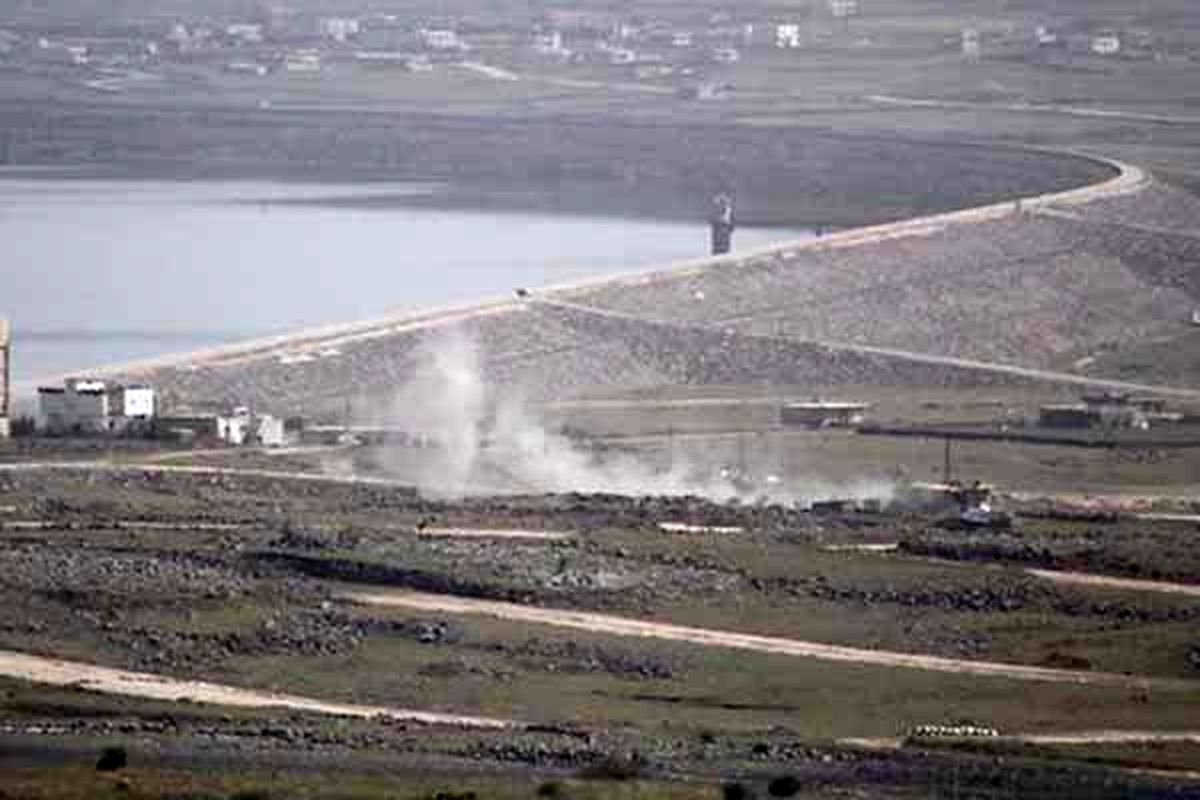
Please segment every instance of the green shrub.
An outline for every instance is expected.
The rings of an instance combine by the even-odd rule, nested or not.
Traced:
[[[108,772],[120,770],[128,765],[128,756],[125,748],[118,746],[111,746],[103,749],[96,765],[96,770],[102,772]]]
[[[728,782],[722,786],[722,796],[723,800],[754,800],[754,793],[752,789],[744,784],[739,782]]]
[[[772,797],[787,798],[791,797],[797,794],[801,788],[801,783],[794,775],[781,775],[771,780],[768,785],[767,790]]]
[[[643,776],[645,764],[637,754],[628,757],[612,754],[598,760],[584,767],[579,773],[579,777],[589,780],[599,780],[626,781],[635,779]]]

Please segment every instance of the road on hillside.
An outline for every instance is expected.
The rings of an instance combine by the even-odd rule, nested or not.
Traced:
[[[207,682],[176,679],[168,677],[34,655],[8,650],[0,650],[0,676],[31,682],[148,699],[175,702],[183,701],[246,708],[279,708],[361,718],[387,718],[433,724],[492,729],[518,727],[519,723],[510,720],[422,711],[384,706],[351,704],[325,701],[294,695],[254,690]]]
[[[580,611],[552,609],[449,595],[401,591],[356,591],[343,594],[344,599],[364,605],[389,606],[429,612],[488,616],[500,619],[569,628],[597,633],[678,641],[710,647],[720,647],[862,665],[905,668],[977,676],[1084,685],[1142,689],[1155,688],[1200,688],[1197,682],[1110,673],[1060,669],[971,660],[825,644],[800,640],[700,628]]]

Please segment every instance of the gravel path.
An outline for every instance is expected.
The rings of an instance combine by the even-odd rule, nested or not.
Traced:
[[[1028,574],[1058,583],[1090,587],[1105,588],[1133,591],[1178,594],[1200,598],[1200,585],[1137,579],[1118,578],[1079,572],[1038,569],[1027,569]]]
[[[362,604],[400,607],[429,612],[484,615],[507,620],[570,628],[598,633],[679,641],[705,646],[731,648],[829,661],[888,667],[899,667],[977,676],[1086,685],[1145,689],[1195,687],[1194,682],[1098,672],[1059,669],[942,657],[853,647],[640,620],[589,612],[551,609],[455,596],[408,592],[348,592],[343,598]]]
[[[392,707],[338,703],[286,694],[253,690],[212,683],[174,679],[169,677],[38,656],[0,649],[0,675],[30,682],[78,688],[97,692],[173,702],[183,701],[246,708],[277,708],[362,718],[384,717],[398,720],[479,728],[500,728],[517,727],[518,723],[508,720],[412,710]]]

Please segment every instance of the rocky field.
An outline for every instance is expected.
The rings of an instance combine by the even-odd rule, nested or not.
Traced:
[[[1187,556],[1193,531],[1187,524],[1024,520],[1006,534],[949,532],[930,517],[892,513],[819,514],[770,505],[716,504],[698,499],[568,495],[434,501],[406,489],[225,474],[158,473],[132,466],[117,470],[10,470],[0,474],[0,603],[0,663],[11,651],[297,695],[521,720],[523,730],[500,732],[123,698],[0,679],[0,761],[37,773],[37,764],[81,760],[105,743],[121,743],[143,763],[189,771],[222,753],[232,772],[292,774],[302,753],[309,769],[458,770],[459,786],[476,770],[497,771],[518,783],[556,774],[578,793],[623,771],[651,780],[763,781],[786,772],[819,796],[938,791],[954,772],[965,786],[1007,786],[1022,796],[1050,796],[1068,781],[1083,781],[1095,797],[1187,796],[1187,782],[1115,768],[1138,760],[1123,750],[1089,767],[1073,756],[1028,760],[922,749],[864,750],[847,738],[896,737],[917,724],[967,718],[1011,734],[1098,730],[1186,730],[1195,718],[1200,665],[1196,596],[1062,584],[1024,571],[1032,564],[1200,584]],[[912,654],[1049,669],[1048,678],[1033,681],[851,664],[577,630],[468,614],[369,605],[353,598],[362,590],[509,603]],[[899,541],[894,553],[857,547]],[[1009,702],[1016,687],[1027,702]]]

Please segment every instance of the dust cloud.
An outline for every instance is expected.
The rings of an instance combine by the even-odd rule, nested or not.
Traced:
[[[373,409],[371,423],[402,431],[424,447],[394,445],[384,448],[377,464],[395,477],[412,481],[425,491],[449,497],[495,493],[604,493],[631,496],[699,496],[719,502],[764,500],[805,505],[824,499],[890,498],[892,486],[869,480],[846,485],[768,475],[752,476],[715,460],[708,463],[673,455],[668,465],[654,464],[645,454],[597,447],[546,427],[519,388],[489,386],[476,342],[458,326],[448,326],[432,334],[416,350],[412,376],[383,408]]]

